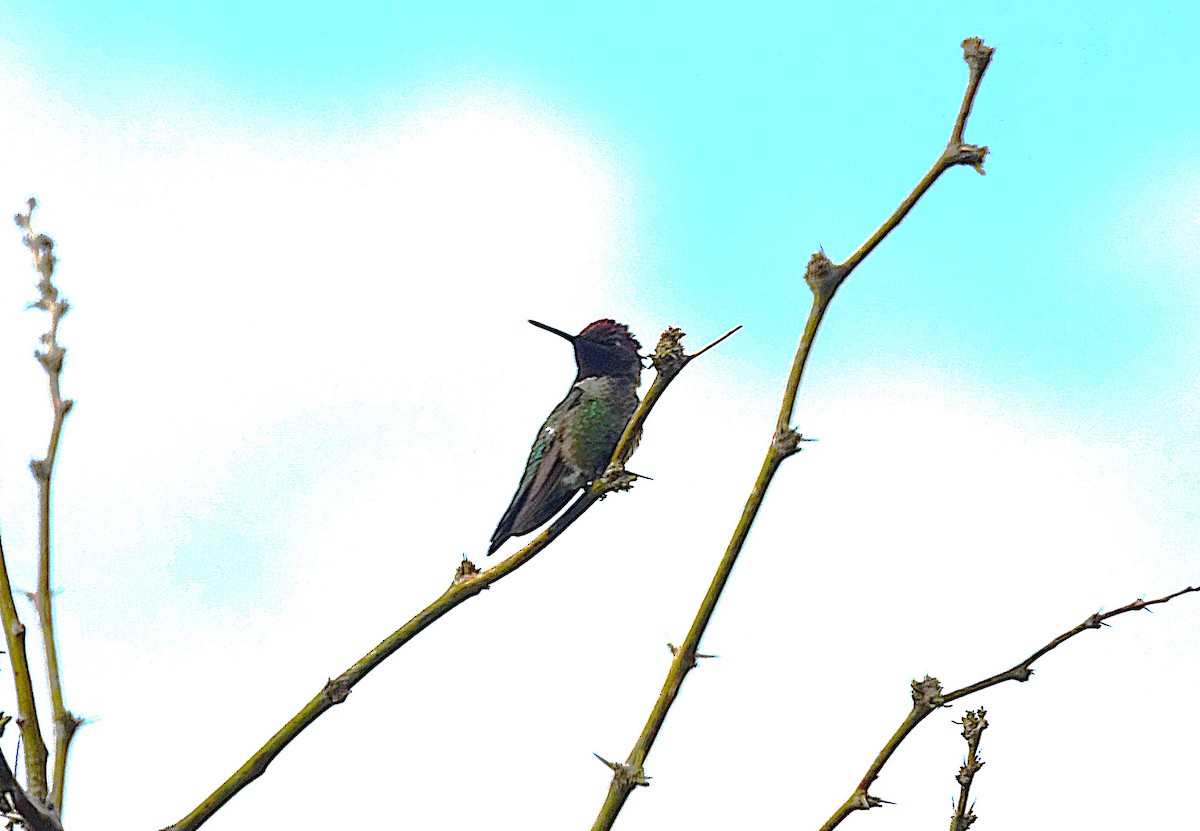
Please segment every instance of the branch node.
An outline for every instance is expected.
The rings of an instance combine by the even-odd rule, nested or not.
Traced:
[[[822,249],[811,256],[805,272],[805,280],[817,298],[830,298],[845,278],[847,271],[841,266],[833,263],[826,255]]]
[[[945,150],[943,156],[946,166],[964,165],[972,167],[981,175],[986,175],[983,165],[990,148],[986,146],[979,146],[968,144],[960,143],[949,145]]]
[[[693,652],[691,658],[689,669],[697,668],[699,659],[703,659],[718,658],[720,655],[712,654],[697,653]],[[667,645],[670,652],[673,657],[677,657],[684,647],[674,645],[673,643],[668,643]]]
[[[814,441],[814,439],[805,439],[800,432],[790,428],[781,432],[777,432],[773,440],[773,446],[777,454],[782,458],[786,458],[797,453],[802,449],[800,445],[804,442]]]
[[[475,564],[464,555],[462,561],[457,568],[452,582],[452,586],[472,581],[478,575],[482,573]]]
[[[911,681],[912,700],[915,708],[931,710],[944,706],[944,698],[942,688],[938,679],[927,675],[920,681],[915,680]]]
[[[856,796],[852,803],[852,808],[856,810],[868,810],[885,805],[895,804],[894,802],[875,797],[869,794],[864,790],[860,790]]]
[[[654,369],[667,380],[671,380],[681,371],[688,359],[684,352],[681,341],[685,334],[682,330],[676,327],[668,327],[661,335],[654,351],[650,357]]]
[[[647,776],[641,766],[636,766],[625,763],[616,763],[605,759],[593,751],[593,755],[614,773],[614,783],[625,787],[638,786],[645,787],[649,786],[651,777]]]
[[[323,689],[322,694],[325,700],[329,701],[333,706],[344,702],[350,693],[350,685],[340,678],[338,679],[329,679]]]

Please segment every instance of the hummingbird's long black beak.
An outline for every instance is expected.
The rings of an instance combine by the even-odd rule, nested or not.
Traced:
[[[576,337],[551,326],[545,324],[534,320],[528,320],[529,323],[537,327],[557,335],[573,343],[576,339]]]

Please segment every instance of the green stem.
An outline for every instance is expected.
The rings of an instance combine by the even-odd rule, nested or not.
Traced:
[[[800,450],[801,435],[791,427],[800,385],[819,326],[838,288],[855,268],[893,231],[944,171],[958,164],[973,164],[979,172],[986,149],[961,144],[962,129],[970,110],[970,101],[964,100],[952,136],[952,143],[891,216],[843,264],[833,264],[822,252],[811,257],[805,277],[815,296],[789,374],[776,423],[774,435],[742,513],[682,647],[678,648],[649,718],[624,764],[610,764],[614,772],[605,798],[593,826],[593,831],[608,831],[622,808],[635,787],[648,784],[642,767],[689,672],[695,667],[700,643],[763,502],[766,492],[782,462]],[[975,38],[963,42],[964,56],[971,70],[965,97],[972,99],[992,51]]]
[[[25,642],[26,628],[20,621],[14,600],[2,543],[0,539],[0,620],[3,624],[7,648],[13,673],[13,680],[18,706],[20,730],[25,751],[27,777],[31,798],[45,803],[49,792],[46,775],[48,755],[47,747],[41,734]]]

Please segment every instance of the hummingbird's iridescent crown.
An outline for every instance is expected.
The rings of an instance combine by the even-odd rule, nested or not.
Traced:
[[[639,378],[642,366],[639,354],[642,346],[630,332],[628,327],[611,319],[600,319],[588,325],[573,340],[578,368],[576,382],[584,378],[596,376],[617,376]]]

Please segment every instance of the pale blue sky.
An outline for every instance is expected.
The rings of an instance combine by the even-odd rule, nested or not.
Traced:
[[[745,330],[685,374],[656,413],[634,466],[656,480],[602,504],[540,561],[459,612],[387,665],[209,826],[325,828],[327,818],[295,800],[319,767],[335,787],[398,800],[346,806],[348,822],[384,826],[569,828],[590,822],[606,783],[591,755],[624,756],[700,597],[760,458],[810,295],[799,277],[813,249],[844,258],[890,212],[944,145],[967,76],[958,44],[972,34],[997,48],[965,138],[991,147],[986,176],[952,170],[843,288],[821,333],[797,414],[799,427],[820,439],[780,475],[714,624],[709,646],[724,657],[690,680],[620,828],[814,825],[839,803],[903,710],[907,679],[930,671],[960,684],[1008,666],[1094,609],[1196,583],[1200,452],[1200,108],[1195,106],[1196,5],[1063,3],[889,4],[546,4],[48,3],[0,6],[0,207],[15,211],[31,191],[43,201],[40,224],[60,241],[62,289],[76,306],[60,332],[70,352],[65,388],[80,401],[67,426],[59,482],[61,610],[69,703],[97,721],[80,734],[68,799],[68,827],[103,827],[114,786],[138,779],[129,827],[158,827],[180,816],[321,685],[440,591],[462,552],[481,556],[538,424],[572,377],[568,353],[524,319],[576,330],[599,316],[627,320],[647,347],[666,324],[682,325],[694,347],[739,323]],[[1153,796],[1192,786],[1195,742],[1169,715],[1195,695],[1200,603],[1185,601],[1048,661],[1036,683],[985,699],[998,724],[977,811],[1000,828],[1030,815],[1096,828],[1190,821],[1189,808]],[[0,381],[8,391],[0,436],[0,514],[11,559],[33,541],[27,459],[44,442],[43,382],[29,356],[41,322],[24,309],[34,282],[15,232],[0,247]],[[912,829],[943,821],[961,751],[952,731],[935,728],[880,784],[897,813],[850,820]],[[1111,707],[1149,689],[1157,705],[1113,719]],[[814,674],[844,681],[836,702],[814,695]],[[746,776],[731,793],[711,762],[740,765]],[[158,775],[165,746],[188,748],[169,776]],[[544,799],[512,785],[533,770],[544,779]],[[661,529],[661,516],[687,516],[686,529]],[[1064,806],[1055,794],[1074,787],[1089,795]],[[1110,755],[1104,765],[1054,762]],[[1044,719],[1070,707],[1073,725]],[[639,544],[613,552],[610,534]]]

